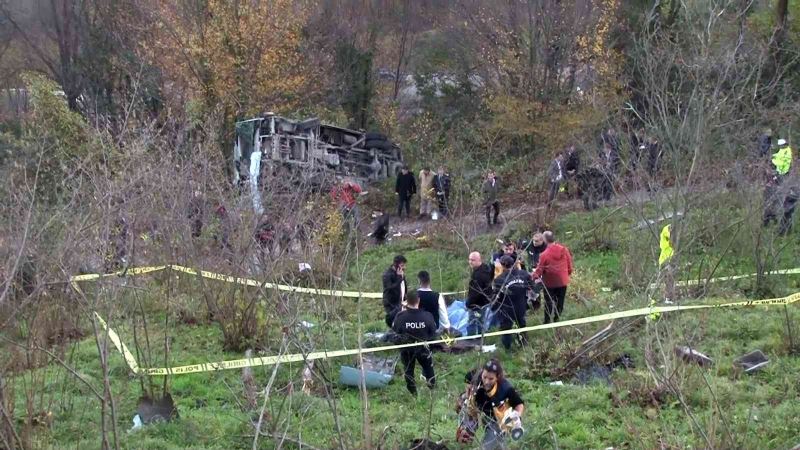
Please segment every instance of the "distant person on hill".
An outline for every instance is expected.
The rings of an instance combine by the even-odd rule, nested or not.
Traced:
[[[488,170],[487,177],[482,186],[482,192],[484,199],[484,207],[488,227],[495,223],[496,226],[500,208],[498,197],[499,185],[494,170]],[[493,222],[491,213],[493,209]]]
[[[545,300],[544,319],[545,324],[558,321],[563,311],[565,298],[567,289],[573,269],[572,255],[566,247],[556,242],[554,233],[546,230],[543,234],[548,248],[541,254],[538,265],[531,277],[538,283],[543,283]]]
[[[438,203],[438,210],[440,215],[444,217],[448,216],[449,212],[449,201],[451,185],[450,175],[446,173],[444,166],[440,166],[438,169],[436,174],[433,179],[433,185]]]
[[[420,218],[426,217],[429,218],[433,210],[433,202],[435,198],[435,192],[433,185],[434,173],[427,167],[426,167],[420,171],[419,176],[420,202]]]
[[[576,176],[580,168],[580,154],[575,145],[573,144],[568,147],[565,158],[563,176],[564,174],[564,180],[563,184],[565,193],[569,196],[569,186]],[[578,190],[576,186],[575,188],[576,192]]]
[[[357,229],[359,224],[359,211],[357,203],[357,198],[362,191],[361,186],[357,183],[348,179],[344,179],[339,185],[333,187],[330,194],[332,199],[338,203],[342,214],[345,221],[353,226],[353,229]]]
[[[564,168],[563,163],[564,157],[563,153],[558,152],[549,167],[547,174],[549,185],[549,190],[547,204],[549,206],[553,203],[560,188],[561,184],[564,180]]]
[[[406,309],[398,313],[393,322],[392,330],[400,335],[406,343],[432,340],[435,336],[436,325],[433,317],[429,312],[419,308],[420,300],[415,291],[410,291],[407,296]],[[415,363],[419,362],[428,387],[432,389],[436,383],[431,350],[426,346],[421,345],[402,349],[400,353],[402,362],[404,366],[404,377],[408,391],[413,395],[418,395],[415,381]]]
[[[410,203],[411,199],[416,193],[416,183],[413,175],[409,170],[408,166],[403,166],[396,180],[395,192],[398,197],[398,218],[401,218],[403,209],[405,209],[407,218],[410,218]]]

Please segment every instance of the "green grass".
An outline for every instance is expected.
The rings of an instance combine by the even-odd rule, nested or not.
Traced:
[[[560,330],[531,334],[531,348],[512,352],[496,351],[526,402],[525,437],[511,448],[554,448],[554,436],[560,448],[706,448],[787,448],[795,445],[800,424],[800,358],[789,354],[784,309],[778,308],[708,310],[664,315],[658,322],[645,324],[617,341],[600,359],[608,362],[624,352],[631,355],[637,366],[627,371],[615,370],[610,386],[602,382],[579,387],[568,377],[562,379],[566,386],[550,386],[550,369],[564,364],[569,350],[606,325],[599,322]],[[150,449],[195,448],[252,448],[252,413],[239,408],[242,387],[238,370],[170,377],[169,388],[180,412],[180,419],[128,433],[141,389],[139,380],[130,376],[121,357],[113,351],[110,358],[112,391],[116,402],[119,437],[123,448]],[[648,300],[636,297],[623,281],[634,263],[650,274],[655,270],[655,262],[643,257],[631,263],[631,254],[647,255],[654,242],[624,231],[636,220],[602,209],[591,214],[566,214],[556,225],[556,232],[573,249],[577,270],[567,299],[566,320],[642,306]],[[434,357],[438,385],[432,396],[421,385],[419,398],[408,397],[399,367],[394,380],[386,389],[369,391],[369,419],[373,447],[386,429],[384,448],[399,448],[429,432],[434,439],[447,439],[452,449],[457,418],[453,406],[463,387],[464,372],[482,363],[489,355],[474,353],[456,355],[437,353]],[[340,439],[348,449],[364,446],[362,399],[358,391],[332,383],[333,401],[300,392],[302,364],[294,363],[280,366],[267,407],[267,426],[320,448],[334,448]],[[17,392],[16,416],[23,416],[25,385],[38,386],[36,394],[55,415],[51,429],[38,428],[34,438],[40,448],[99,448],[99,401],[53,364],[12,379],[10,386]],[[163,366],[163,333],[170,335],[171,365],[242,357],[239,353],[222,351],[220,328],[205,322],[191,326],[178,323],[165,306],[180,303],[202,310],[198,291],[171,298],[168,304],[163,277],[137,283],[148,290],[140,297],[150,320],[152,366]],[[380,291],[380,277],[396,253],[407,256],[409,276],[424,268],[431,273],[434,289],[463,290],[467,274],[466,256],[456,249],[425,247],[409,240],[366,250],[350,266],[342,288]],[[383,330],[383,311],[379,299],[312,299],[304,296],[295,306],[306,319],[318,324],[302,337],[322,349],[354,348],[359,331]],[[67,361],[102,392],[102,376],[93,339],[79,341]],[[666,358],[654,361],[658,375],[670,374],[670,381],[682,394],[681,398],[667,390],[656,405],[647,398],[658,387],[645,362],[645,348],[657,349],[663,344]],[[734,358],[758,347],[772,359],[765,369],[748,377],[732,368]],[[109,319],[124,341],[133,348],[131,294],[114,299],[125,313]],[[715,366],[705,369],[678,361],[672,354],[672,345],[689,345],[715,359]],[[728,236],[719,232],[714,239],[687,253],[689,262],[697,265],[697,258],[714,258],[725,248]],[[715,286],[709,302],[730,301],[742,297],[741,284]],[[746,250],[737,250],[739,258],[720,267],[720,274],[749,272]],[[340,364],[354,364],[354,358],[342,358],[318,363],[330,379],[337,380]],[[797,263],[797,232],[777,259],[783,264]],[[787,309],[797,345],[800,340],[800,313],[795,305]],[[798,280],[777,278],[773,289],[779,293],[793,292]],[[273,368],[255,368],[257,383],[266,386]],[[280,344],[280,329],[273,330],[267,351],[273,355]],[[276,439],[261,437],[261,448],[276,448]],[[472,244],[478,248],[491,245],[489,237],[481,236]],[[529,325],[541,322],[541,312],[528,315]],[[264,305],[265,318],[277,315],[273,306]],[[338,411],[338,429],[332,413]],[[158,387],[164,378],[154,377]],[[297,448],[285,442],[283,448]]]

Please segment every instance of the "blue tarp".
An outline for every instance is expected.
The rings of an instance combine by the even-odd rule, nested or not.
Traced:
[[[464,336],[468,336],[469,313],[466,308],[464,300],[455,300],[448,306],[447,310],[451,325],[451,327],[456,329]],[[491,326],[495,325],[495,315],[491,308],[484,308],[484,329],[488,330]]]

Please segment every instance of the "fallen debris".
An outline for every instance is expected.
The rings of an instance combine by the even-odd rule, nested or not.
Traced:
[[[438,443],[428,439],[422,438],[418,438],[413,440],[407,450],[448,450],[448,447],[442,443]]]
[[[137,409],[137,414],[141,422],[145,425],[153,423],[166,422],[179,417],[171,395],[168,393],[162,398],[157,400],[153,400],[148,397],[144,397],[140,398]]]
[[[640,230],[656,224],[663,221],[670,219],[673,217],[679,218],[683,216],[683,212],[678,212],[673,215],[672,211],[656,219],[643,220],[638,222],[634,228],[636,230]]]
[[[704,354],[697,351],[687,346],[676,346],[674,349],[675,354],[686,362],[692,362],[696,363],[702,367],[712,366],[714,363],[713,359]]]
[[[744,370],[745,373],[753,373],[765,367],[770,361],[761,350],[756,350],[741,356],[733,361],[734,366],[738,367]]]
[[[398,357],[381,358],[374,355],[366,355],[362,357],[362,365],[364,373],[364,384],[366,388],[383,388],[390,382],[393,377],[397,363]],[[339,382],[344,385],[357,387],[361,386],[362,372],[362,367],[341,366]]]

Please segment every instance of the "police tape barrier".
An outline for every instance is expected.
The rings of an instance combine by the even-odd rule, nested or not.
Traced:
[[[747,274],[728,276],[718,277],[709,279],[707,283],[714,283],[728,281],[751,278],[755,278],[759,274],[753,273],[751,274]],[[784,269],[767,272],[764,273],[765,276],[782,275],[791,275],[800,274],[800,268],[795,268],[793,269]],[[694,280],[686,280],[675,282],[675,287],[688,287],[706,284],[706,280],[693,279]],[[650,284],[650,288],[656,288],[659,284],[657,283]]]
[[[383,292],[367,292],[306,288],[259,281],[247,278],[230,276],[202,270],[198,270],[177,265],[164,265],[160,266],[138,267],[106,274],[87,274],[70,277],[71,284],[81,281],[95,281],[102,278],[117,276],[130,276],[151,273],[166,269],[214,280],[247,286],[268,289],[274,289],[282,291],[323,296],[357,298],[369,298],[378,299],[383,297]],[[459,295],[467,292],[465,291],[441,293],[445,296]]]
[[[467,336],[456,338],[448,338],[432,341],[376,347],[327,351],[258,357],[163,368],[140,368],[131,354],[116,334],[96,312],[95,314],[101,326],[105,329],[116,348],[123,356],[130,370],[136,375],[161,376],[220,371],[247,367],[268,366],[281,363],[306,361],[381,352],[419,346],[438,344],[450,345],[456,341],[473,339],[477,336]],[[787,297],[761,300],[753,300],[728,303],[675,306],[647,307],[552,323],[500,331],[485,333],[483,337],[490,337],[571,326],[632,317],[649,316],[656,314],[691,310],[786,305],[800,302],[800,291]]]

